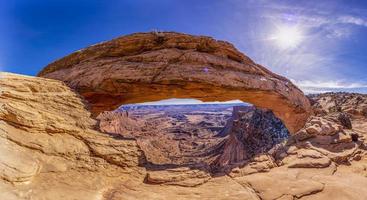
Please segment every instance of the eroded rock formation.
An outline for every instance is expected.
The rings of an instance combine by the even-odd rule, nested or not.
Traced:
[[[258,109],[254,107],[234,107],[232,119],[230,119],[224,130],[221,134],[227,137],[220,149],[220,155],[214,163],[212,163],[217,169],[223,171],[225,167],[228,168],[233,166],[242,164],[256,155],[263,153],[265,153],[277,144],[288,138],[289,132],[281,121],[275,117],[271,111],[263,109]]]
[[[311,113],[309,101],[298,88],[287,79],[271,72],[265,68],[255,63],[249,58],[241,53],[229,43],[215,40],[209,37],[197,36],[168,32],[164,33],[137,33],[94,45],[76,52],[49,65],[38,74],[40,76],[64,81],[67,85],[79,92],[90,104],[92,113],[96,116],[103,111],[113,110],[122,104],[152,101],[170,98],[194,98],[206,101],[223,101],[237,99],[254,104],[259,107],[271,109],[285,124],[292,134],[301,128]]]
[[[98,125],[100,130],[105,133],[118,135],[129,138],[133,138],[143,131],[147,127],[147,123],[143,121],[134,120],[128,116],[128,112],[102,112],[97,118],[97,119],[99,123]],[[152,126],[149,127],[153,128]]]
[[[363,117],[367,117],[367,95],[363,94],[349,93],[345,93],[339,92],[341,93],[327,93],[316,95],[308,95],[312,103],[315,114],[319,116],[323,116],[329,113],[344,112],[350,114],[354,118]]]
[[[144,160],[144,156],[134,140],[115,140],[110,136],[94,130],[97,122],[90,117],[90,112],[85,109],[85,105],[81,98],[62,82],[54,80],[16,75],[8,73],[0,73],[0,86],[1,90],[0,101],[0,179],[6,182],[0,182],[0,199],[95,199],[107,184],[111,184],[107,177],[104,181],[88,179],[89,183],[81,181],[92,172],[120,176],[124,173],[134,171]],[[11,188],[8,183],[20,186]],[[66,184],[61,181],[66,179]]]

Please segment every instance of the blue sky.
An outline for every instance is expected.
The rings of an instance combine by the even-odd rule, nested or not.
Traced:
[[[279,74],[286,76],[306,92],[341,91],[351,91],[367,93],[367,1],[345,0],[299,0],[295,1],[277,0],[167,0],[122,0],[118,1],[86,0],[14,0],[10,1],[0,0],[0,70],[23,74],[34,75],[49,63],[70,53],[87,46],[123,35],[135,32],[147,32],[156,29],[164,31],[175,31],[198,35],[207,35],[233,43],[237,48],[260,64]]]

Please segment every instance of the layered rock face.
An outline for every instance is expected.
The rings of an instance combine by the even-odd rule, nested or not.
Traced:
[[[64,81],[67,85],[79,92],[89,103],[92,112],[96,117],[101,111],[113,110],[122,104],[145,102],[171,98],[194,98],[206,101],[223,101],[237,99],[254,104],[259,107],[271,109],[285,124],[292,134],[303,126],[311,111],[309,101],[298,88],[287,79],[271,72],[265,68],[255,63],[249,58],[241,53],[229,43],[215,40],[209,37],[197,36],[168,32],[163,33],[138,33],[122,37],[86,48],[76,52],[49,65],[38,74],[40,76]]]
[[[121,174],[133,171],[144,161],[144,156],[134,140],[116,140],[109,136],[95,130],[96,121],[90,118],[90,112],[86,110],[85,105],[81,98],[62,82],[54,80],[16,75],[8,73],[0,73],[0,159],[0,199],[96,199],[100,194],[105,186],[111,184],[108,178],[100,180],[98,174],[122,176]],[[95,180],[86,177],[91,176],[91,172],[95,176]]]
[[[268,151],[277,144],[288,138],[289,132],[282,122],[277,118],[274,115],[271,111],[263,109],[258,109],[254,107],[234,107],[232,119],[231,118],[221,134],[228,136],[219,150],[221,152],[219,157],[213,164],[218,170],[223,171],[223,167],[228,167],[238,164],[242,164],[256,155],[267,152]]]
[[[99,128],[102,132],[110,134],[114,134],[129,138],[133,138],[143,131],[144,128],[147,128],[147,123],[130,118],[128,112],[102,112],[97,118],[98,121],[99,119]],[[153,128],[152,125],[151,128]]]

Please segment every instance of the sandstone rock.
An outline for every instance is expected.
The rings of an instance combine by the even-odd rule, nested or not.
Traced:
[[[281,172],[277,171],[278,172],[265,173],[250,175],[244,177],[234,178],[242,185],[248,185],[255,190],[263,200],[272,200],[285,197],[283,196],[291,196],[294,198],[301,198],[301,197],[320,192],[324,189],[324,185],[319,182],[304,178],[299,178],[296,173],[292,173],[288,171]]]
[[[338,117],[338,119],[340,122],[344,127],[344,128],[348,129],[352,129],[352,124],[350,118],[347,114],[343,113],[340,113]]]
[[[298,88],[287,79],[271,72],[265,68],[255,63],[249,58],[241,53],[229,43],[215,40],[209,37],[187,35],[178,33],[166,32],[159,35],[152,33],[138,33],[122,37],[106,42],[91,46],[76,52],[49,65],[39,73],[39,76],[61,80],[84,96],[89,103],[95,116],[104,111],[113,110],[122,104],[135,103],[172,98],[195,98],[205,101],[223,101],[237,99],[252,103],[257,106],[271,109],[285,124],[292,134],[303,126],[311,111],[309,101]]]
[[[361,175],[363,177],[367,177],[367,157],[362,155],[361,156],[354,160],[349,163],[349,165],[339,165],[338,168],[337,174],[350,174],[352,173]]]
[[[250,161],[242,166],[237,167],[231,170],[229,174],[230,177],[239,177],[262,172],[266,172],[270,171],[271,168],[277,167],[277,166],[274,160],[271,156],[267,155],[257,155]]]
[[[367,189],[362,185],[367,183],[367,179],[366,178],[348,170],[351,166],[339,166],[337,171],[332,167],[318,169],[302,168],[286,168],[286,166],[281,166],[283,167],[273,168],[271,171],[264,173],[248,175],[249,176],[235,178],[236,181],[241,184],[250,186],[262,199],[285,199],[289,198],[294,199],[335,199],[339,200],[352,199],[364,200]],[[343,170],[339,171],[339,167],[343,167]]]
[[[193,169],[192,169],[184,167],[180,168],[175,168],[159,171],[148,171],[145,181],[150,184],[177,185],[187,187],[192,187],[200,185],[208,181],[211,177],[207,170]]]
[[[37,175],[40,171],[40,166],[39,162],[31,153],[18,148],[14,144],[10,144],[11,142],[4,139],[4,135],[1,135],[0,142],[0,172],[0,177],[12,183],[26,183],[32,180],[33,177]]]
[[[30,182],[41,172],[63,172],[72,169],[84,169],[95,170],[113,165],[118,165],[124,167],[135,168],[145,159],[135,141],[129,140],[115,140],[109,136],[94,130],[96,123],[90,116],[79,96],[61,82],[54,80],[24,76],[7,73],[1,73],[0,86],[1,90],[0,103],[0,140],[1,144],[0,165],[1,178],[13,183],[22,182]]]
[[[338,132],[342,131],[342,126],[331,121],[325,118],[319,117],[311,117],[307,123],[306,124],[304,128],[308,134],[315,135],[333,135],[337,133]]]
[[[114,187],[105,192],[104,196],[106,200],[116,200],[125,199],[129,200],[142,199],[165,200],[177,199],[184,200],[200,199],[201,200],[210,200],[214,199],[223,200],[236,200],[240,199],[253,200],[261,200],[252,189],[246,186],[242,186],[232,179],[226,176],[221,176],[210,180],[204,184],[194,187],[182,187],[171,185],[163,185],[145,184],[133,182],[130,181],[121,183],[121,185]]]
[[[333,199],[342,200],[357,199],[361,200],[365,198],[367,191],[366,187],[362,186],[362,185],[367,183],[367,181],[365,177],[358,176],[352,173],[342,173],[344,174],[339,174],[335,176],[331,176],[317,175],[313,177],[313,180],[320,182],[324,185],[324,189],[320,192],[313,195],[306,196],[301,199],[307,200],[314,200]]]
[[[264,153],[271,149],[273,146],[287,138],[289,133],[281,121],[274,116],[271,111],[258,109],[251,107],[234,107],[233,114],[233,119],[229,120],[227,126],[231,127],[224,130],[228,132],[222,135],[228,135],[220,151],[223,152],[212,165],[217,168],[227,167],[233,165],[238,165],[258,154]]]
[[[308,167],[317,168],[330,166],[334,163],[341,165],[349,164],[355,159],[361,159],[364,151],[363,146],[363,140],[356,139],[354,135],[364,135],[367,133],[363,130],[367,127],[365,124],[364,119],[357,111],[352,113],[343,113],[350,109],[360,110],[363,106],[366,98],[364,95],[340,93],[332,94],[313,95],[311,98],[315,113],[319,116],[311,116],[303,129],[296,133],[287,144],[289,148],[293,145],[297,146],[297,150],[285,155],[281,149],[275,154],[277,163],[283,164],[289,167]],[[310,149],[314,150],[323,155],[318,157],[300,156],[299,153],[310,151]],[[279,155],[283,153],[283,157]]]
[[[318,134],[322,132],[322,131],[321,127],[317,124],[310,126],[306,128],[306,132],[312,135],[313,134]]]
[[[311,144],[311,148],[320,152],[324,155],[325,155],[329,158],[334,162],[340,164],[348,164],[350,159],[352,159],[357,153],[358,155],[359,146],[353,143],[339,143],[341,144],[330,145],[316,146],[312,146]]]
[[[289,141],[290,142],[295,142],[302,141],[308,139],[309,139],[315,136],[314,134],[309,134],[305,129],[301,129],[301,130],[297,132],[293,135],[292,136]],[[316,131],[312,130],[308,132],[315,133],[315,132]]]
[[[345,112],[349,114],[353,117],[366,117],[365,112],[367,108],[367,95],[363,94],[349,93],[345,93],[342,92],[338,93],[326,93],[318,95],[309,95],[309,97],[314,103],[313,108],[316,113],[320,113],[320,115],[323,115],[335,112]]]
[[[126,112],[104,112],[100,114],[97,118],[99,121],[99,127],[101,131],[106,133],[118,135],[130,138],[134,138],[134,135],[138,135],[135,133],[143,131],[141,130],[147,125],[141,121],[135,120],[131,118],[128,116],[128,112],[124,111]]]
[[[331,160],[329,158],[314,150],[298,150],[296,158],[288,157],[285,159],[289,161],[282,160],[286,163],[288,162],[287,166],[290,168],[322,168],[327,167],[331,164]]]

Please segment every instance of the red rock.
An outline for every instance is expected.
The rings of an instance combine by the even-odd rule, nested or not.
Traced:
[[[158,34],[152,33],[138,33],[122,37],[85,48],[48,65],[38,75],[44,77],[61,80],[84,96],[90,105],[92,113],[96,116],[103,111],[114,110],[122,104],[145,102],[171,98],[194,98],[206,101],[224,101],[237,99],[254,104],[259,107],[271,109],[286,125],[290,132],[293,133],[301,129],[312,111],[308,100],[301,91],[287,79],[271,72],[262,66],[258,65],[227,42],[220,41],[207,37],[167,32]]]

